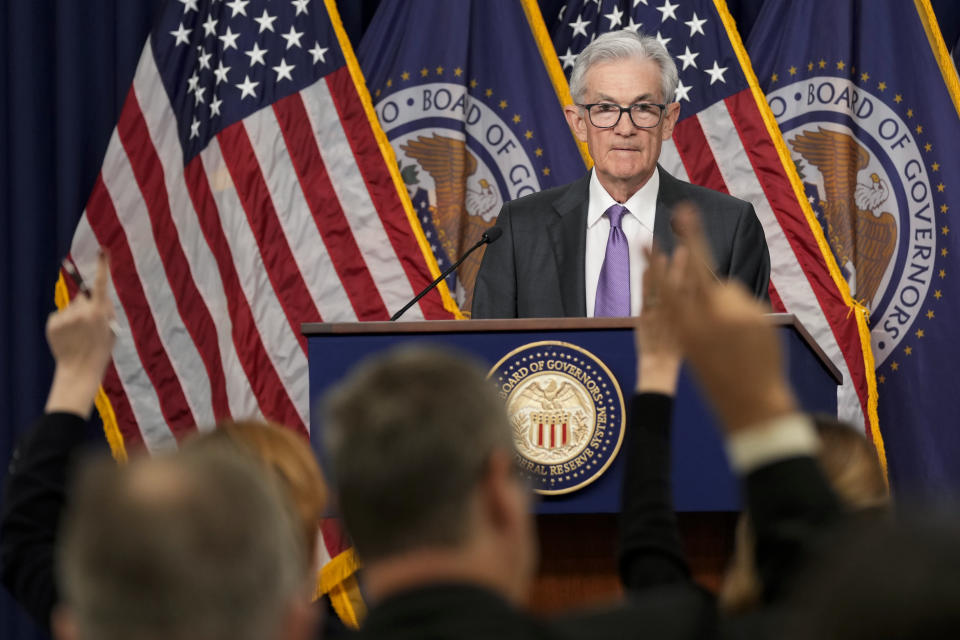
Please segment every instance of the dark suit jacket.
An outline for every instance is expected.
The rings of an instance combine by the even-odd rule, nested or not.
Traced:
[[[503,237],[487,247],[476,281],[472,306],[472,318],[555,317],[586,316],[585,283],[585,246],[590,173],[576,182],[530,195],[503,205],[496,223],[503,231]],[[720,277],[739,279],[759,299],[768,300],[770,261],[763,230],[751,204],[715,191],[683,182],[659,168],[660,180],[654,227],[654,242],[669,255],[677,241],[670,224],[671,209],[682,200],[692,201],[702,213],[703,226],[713,253],[716,274]]]
[[[552,619],[538,619],[516,608],[491,591],[469,584],[435,584],[399,593],[372,607],[359,636],[371,640],[455,639],[494,638],[499,640],[613,638],[699,639],[721,637],[759,637],[743,628],[720,625],[713,597],[692,583],[683,552],[672,504],[670,481],[670,429],[673,397],[649,393],[634,397],[630,425],[622,454],[627,457],[621,503],[619,568],[627,598],[602,609],[583,611]],[[801,457],[770,464],[744,477],[745,497],[757,525],[761,577],[782,585],[789,572],[805,560],[802,541],[839,515],[839,507],[814,459]]]

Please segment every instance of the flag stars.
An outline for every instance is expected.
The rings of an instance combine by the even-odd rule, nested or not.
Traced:
[[[536,148],[534,152],[536,157],[542,157],[543,153],[543,152],[542,148],[538,148],[540,147]]]
[[[908,346],[904,348],[904,351],[905,355],[909,356],[913,354],[912,353],[913,350],[911,346]]]
[[[249,75],[246,75],[243,83],[237,84],[236,87],[241,90],[241,100],[248,96],[252,98],[256,99],[256,95],[255,88],[261,83],[250,80]]]
[[[544,167],[542,171],[542,174],[545,176],[549,176],[551,172],[550,168],[548,167]]]
[[[436,67],[436,73],[439,77],[440,74],[441,76],[444,71],[444,67],[443,66],[440,66]]]
[[[223,61],[220,60],[217,68],[213,70],[215,78],[215,84],[219,84],[228,80],[227,75],[231,68],[224,65]]]
[[[573,33],[572,38],[576,38],[578,34],[587,37],[587,33],[586,28],[589,24],[586,20],[583,20],[583,16],[578,16],[574,22],[567,23],[573,29]]]
[[[200,124],[199,119],[193,118],[190,128],[190,133],[189,138],[192,139],[199,137],[199,132]]]
[[[292,0],[291,4],[296,10],[295,17],[302,13],[310,15],[309,14],[307,6],[310,0]]]
[[[499,103],[498,105],[500,109],[504,109],[508,106],[508,102],[507,101],[502,99]]]
[[[865,82],[869,80],[871,78],[870,77],[869,73],[865,72],[864,72],[860,74],[861,81]]]
[[[228,26],[223,35],[217,37],[222,41],[224,52],[231,48],[237,49],[236,40],[240,37],[240,33],[233,33],[229,26]]]
[[[919,126],[915,127],[915,130],[917,134],[921,134],[923,132],[923,128],[922,125],[917,125]]]
[[[935,290],[934,295],[934,296],[936,300],[940,300],[942,297],[942,290]]]
[[[429,73],[429,70],[425,67],[420,70],[420,75],[423,77],[427,77]]]
[[[915,332],[916,338],[921,339],[925,337],[925,332],[923,329],[919,329]]]
[[[949,209],[948,205],[946,204],[942,204],[940,208],[940,212],[944,214],[946,214]]]
[[[573,67],[577,57],[577,54],[573,53],[570,47],[568,47],[565,54],[558,56],[561,61],[564,69]]]
[[[642,23],[638,22],[634,22],[632,15],[628,20],[628,24],[624,28],[624,29],[632,31],[637,34],[639,30],[642,26]]]
[[[798,70],[796,66],[791,66],[789,69],[789,74],[790,76],[794,76],[797,74]]]
[[[940,167],[939,163],[935,162],[931,164],[931,168],[933,172],[938,172]]]
[[[808,70],[808,71],[812,71],[814,67],[814,63],[813,62],[809,62],[807,66]]]
[[[945,225],[941,227],[941,232],[943,236],[947,236],[949,233],[949,226]]]
[[[246,7],[250,2],[250,0],[233,0],[229,2],[225,5],[233,11],[231,17],[236,17],[238,14],[241,15],[247,16],[246,11]]]
[[[458,67],[454,69],[454,75],[457,77],[461,77],[463,73],[463,72],[462,68]]]
[[[944,269],[940,269],[938,273],[938,276],[942,279],[944,279],[946,276],[946,272]]]
[[[721,83],[725,83],[724,75],[728,68],[729,67],[719,67],[718,63],[719,62],[715,61],[712,68],[704,71],[711,77],[710,85],[713,85],[716,81],[720,81]]]
[[[693,86],[684,85],[682,81],[678,80],[678,84],[675,95],[675,100],[678,102],[682,100],[689,101],[689,93],[692,87]]]
[[[896,94],[894,98],[894,102],[899,104],[900,103],[901,103],[903,99],[901,94]]]
[[[184,5],[184,14],[186,14],[190,11],[198,11],[197,4],[198,0],[177,0]]]
[[[194,92],[198,89],[199,78],[198,74],[195,70],[194,73],[188,78],[187,82],[188,88],[188,92]]]
[[[404,81],[408,81],[410,77],[410,76],[409,72],[405,71],[404,70],[401,74],[401,80]]]
[[[220,108],[222,104],[222,100],[215,96],[210,105],[210,117],[219,116],[221,115]]]
[[[930,143],[926,143],[924,147],[924,148],[926,152],[930,152],[932,149],[932,144]]]
[[[525,139],[529,140],[532,139],[533,135],[533,133],[531,130],[527,130],[524,134]]]
[[[388,78],[385,84],[388,88],[392,87],[393,81],[392,83],[392,79]]]
[[[683,66],[681,70],[685,70],[691,66],[697,69],[697,65],[695,61],[696,57],[700,55],[699,52],[694,53],[690,51],[688,45],[685,49],[684,54],[677,56],[678,60],[683,61]]]
[[[269,51],[266,49],[261,49],[257,43],[254,43],[253,48],[245,53],[250,59],[250,66],[252,67],[258,64],[265,65],[265,54]]]
[[[198,65],[200,69],[210,69],[210,58],[212,57],[212,53],[202,52],[198,59]]]
[[[894,371],[898,371],[898,370],[900,366],[898,362],[897,361],[893,361],[891,364],[891,369]]]
[[[908,118],[913,118],[914,114],[914,112],[912,108],[908,108],[906,114]]]
[[[490,98],[493,94],[493,90],[489,88],[487,89],[486,89],[484,93],[486,97]]]
[[[512,121],[514,124],[518,124],[521,120],[521,116],[518,114],[514,114]]]
[[[206,88],[202,87],[198,87],[195,92],[195,106],[199,106],[200,104],[204,103],[204,95]]]
[[[204,36],[216,36],[216,28],[219,20],[214,19],[212,15],[208,15],[207,20],[202,24],[204,31]]]
[[[826,62],[824,59],[820,59],[818,62],[818,66],[820,69],[824,69],[825,68],[827,63]]]
[[[942,182],[937,185],[937,191],[942,193],[943,191],[944,193],[945,186]]]
[[[886,377],[882,374],[878,376],[878,383],[880,384],[884,384],[886,380]]]
[[[679,4],[671,4],[669,0],[665,0],[664,5],[655,8],[662,14],[661,23],[665,22],[670,19],[676,20],[676,10],[679,6]]]
[[[258,33],[262,33],[267,30],[274,32],[273,22],[277,20],[277,16],[270,16],[265,8],[262,14],[260,17],[254,19],[259,25],[259,29]]]
[[[609,21],[608,29],[612,30],[616,27],[621,27],[624,14],[615,4],[610,13],[604,15],[603,17]]]
[[[278,82],[283,79],[293,80],[291,73],[295,66],[296,65],[289,65],[286,63],[284,58],[281,58],[280,65],[271,68],[276,72],[277,76],[276,81]]]
[[[476,79],[472,79],[469,83],[469,87],[472,89],[474,89],[478,86],[478,82]]]
[[[665,48],[667,48],[667,44],[673,39],[662,36],[659,30],[658,30],[655,37],[661,45]]]
[[[934,319],[935,315],[934,311],[931,309],[927,311],[926,315],[927,319]]]
[[[948,249],[946,248],[942,248],[941,251],[941,256],[946,258],[949,253]]]
[[[698,19],[696,12],[694,12],[690,21],[683,22],[685,25],[689,27],[690,31],[689,37],[693,37],[697,33],[704,35],[703,25],[708,21],[705,19]]]
[[[884,82],[882,81],[878,83],[878,90],[882,92],[886,90],[887,86],[888,85]]]
[[[770,78],[772,83],[774,83],[778,82],[779,78],[778,74],[777,73],[773,73]]]
[[[168,32],[175,37],[175,46],[179,46],[181,44],[189,44],[189,36],[193,29],[186,29],[181,21],[177,30],[172,31]]]
[[[836,66],[837,70],[841,71],[845,69],[846,65],[844,61],[837,61]]]
[[[314,47],[308,51],[312,56],[313,60],[313,64],[320,62],[325,63],[325,54],[329,49],[324,47],[320,47],[319,43],[316,41]]]
[[[295,46],[302,49],[300,38],[302,37],[304,32],[297,32],[291,24],[290,31],[286,34],[281,34],[281,37],[287,41],[286,49],[288,50]]]

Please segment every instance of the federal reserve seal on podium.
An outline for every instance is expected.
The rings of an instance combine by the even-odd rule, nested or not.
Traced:
[[[606,471],[620,449],[625,427],[625,408],[622,392],[614,376],[602,361],[585,349],[569,343],[557,341],[540,341],[527,344],[508,353],[490,370],[488,377],[496,382],[511,422],[520,472],[529,479],[537,493],[551,495],[573,492],[591,483]]]

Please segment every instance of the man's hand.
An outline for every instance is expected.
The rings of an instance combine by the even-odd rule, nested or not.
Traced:
[[[636,389],[638,393],[650,392],[671,395],[676,393],[677,380],[682,359],[682,353],[675,327],[667,316],[659,299],[659,292],[664,284],[660,280],[667,271],[667,257],[649,250],[646,255],[648,266],[643,275],[643,308],[635,332],[635,336],[638,359],[637,384]]]
[[[784,373],[781,346],[775,331],[763,317],[767,309],[736,282],[719,283],[709,266],[710,254],[696,212],[691,205],[677,207],[674,215],[685,230],[684,239],[669,262],[661,257],[650,262],[650,278],[659,283],[658,301],[663,307],[667,324],[676,330],[680,344],[703,388],[727,430],[733,432],[797,411],[797,403]]]
[[[112,303],[107,293],[107,286],[109,266],[107,257],[102,253],[98,260],[97,272],[90,297],[80,294],[64,309],[50,315],[46,326],[47,339],[56,363],[54,377],[45,410],[49,413],[57,411],[73,413],[88,418],[92,410],[93,402],[110,358],[115,338],[111,325],[114,315]]]

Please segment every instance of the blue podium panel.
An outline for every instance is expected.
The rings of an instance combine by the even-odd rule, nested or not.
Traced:
[[[361,360],[398,345],[422,344],[453,348],[491,367],[512,351],[529,344],[547,340],[569,343],[592,354],[608,368],[620,386],[627,414],[628,439],[637,361],[631,319],[547,319],[537,320],[408,322],[404,323],[305,324],[303,330],[308,339],[311,410],[311,441],[322,462],[324,458],[321,435],[323,427],[318,409],[323,393]],[[738,485],[728,466],[715,420],[686,368],[681,373],[673,422],[673,491],[677,511],[730,511],[739,509]],[[769,316],[779,326],[787,355],[786,365],[804,410],[836,414],[836,388],[839,381],[835,369],[827,363],[792,316],[777,314]],[[542,496],[537,506],[538,513],[601,513],[618,511],[623,459],[619,454],[597,480],[569,494]],[[731,362],[730,375],[738,374],[738,363]]]

